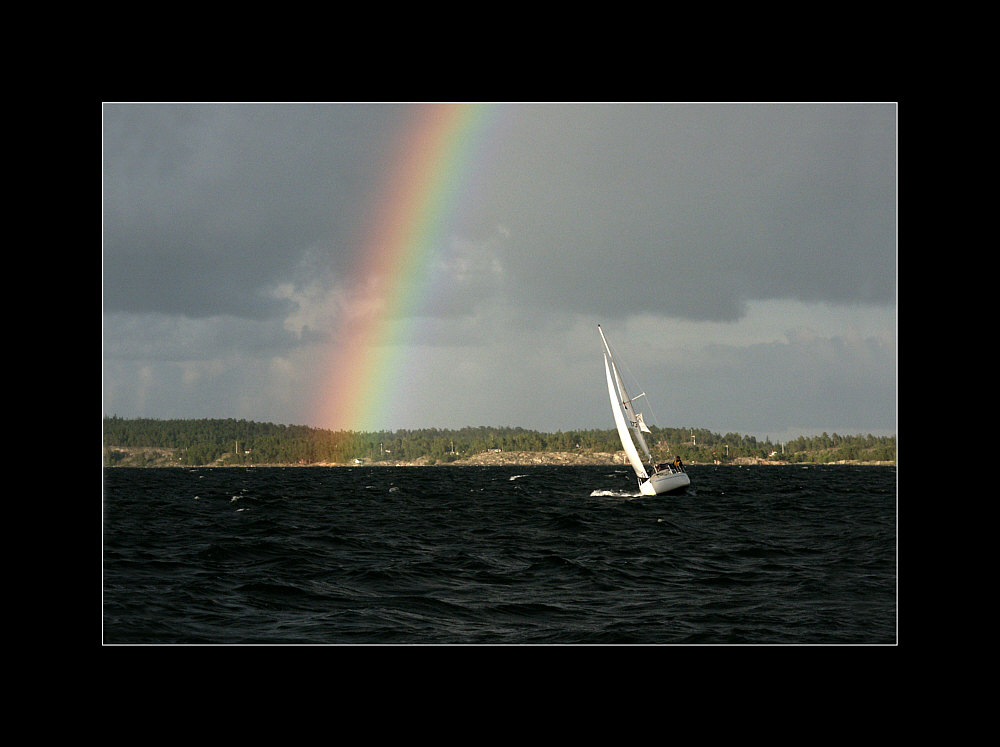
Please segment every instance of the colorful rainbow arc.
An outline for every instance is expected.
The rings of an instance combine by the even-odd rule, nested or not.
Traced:
[[[373,306],[365,313],[344,316],[324,374],[324,385],[317,420],[330,429],[376,431],[393,426],[383,421],[399,388],[391,383],[397,371],[407,363],[400,358],[406,331],[433,286],[431,261],[447,238],[451,219],[462,206],[461,195],[496,109],[485,104],[430,104],[412,106],[413,121],[397,145],[395,165],[374,201],[369,226],[351,276],[363,284],[365,299]]]

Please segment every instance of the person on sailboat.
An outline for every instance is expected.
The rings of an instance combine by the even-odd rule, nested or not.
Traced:
[[[676,456],[673,465],[676,471],[684,471],[683,465],[681,460],[679,456]]]

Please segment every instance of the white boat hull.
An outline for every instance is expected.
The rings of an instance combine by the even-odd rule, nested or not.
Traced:
[[[685,472],[660,472],[652,475],[648,480],[641,482],[640,487],[640,492],[644,495],[657,495],[680,489],[690,485],[690,480],[688,476]]]

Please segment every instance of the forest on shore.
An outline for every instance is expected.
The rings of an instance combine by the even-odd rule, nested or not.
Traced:
[[[581,453],[618,453],[622,448],[615,429],[586,429],[547,433],[516,427],[467,427],[459,429],[425,429],[370,432],[334,431],[305,426],[267,423],[233,419],[126,419],[115,415],[103,417],[103,466],[164,466],[164,462],[178,466],[201,466],[412,463],[449,464],[486,452]],[[734,433],[722,435],[700,428],[663,428],[651,425],[648,440],[658,458],[678,456],[687,463],[728,463],[750,459],[818,463],[851,461],[896,463],[896,436],[842,435],[801,436],[781,444]]]

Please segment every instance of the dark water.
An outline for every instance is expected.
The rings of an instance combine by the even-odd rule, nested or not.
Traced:
[[[104,472],[103,528],[103,639],[104,643],[317,644],[896,644],[896,470],[890,467],[689,467],[692,486],[681,496],[639,497],[630,474],[617,467],[503,468],[451,467],[382,468],[108,469]]]

